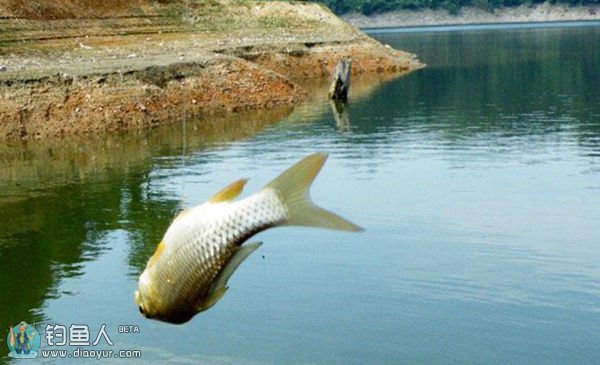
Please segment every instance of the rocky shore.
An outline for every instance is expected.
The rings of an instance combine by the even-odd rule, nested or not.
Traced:
[[[169,0],[148,2],[144,0],[101,2],[105,8],[94,11],[95,2],[67,1],[41,8],[28,1],[0,2],[0,139],[41,139],[45,137],[144,128],[179,120],[184,113],[189,117],[210,115],[296,104],[307,97],[302,84],[310,79],[328,77],[338,60],[345,56],[353,57],[353,75],[398,75],[423,67],[415,56],[380,44],[338,18],[327,9],[317,4],[293,2],[227,1],[190,2],[188,7],[183,1]]]

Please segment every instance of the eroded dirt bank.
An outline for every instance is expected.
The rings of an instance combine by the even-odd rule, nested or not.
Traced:
[[[41,6],[25,1],[0,1],[0,138],[19,139],[39,139],[49,136],[144,128],[180,119],[183,112],[190,117],[295,104],[307,97],[302,85],[307,79],[328,77],[340,57],[352,55],[354,74],[375,74],[386,78],[422,67],[415,56],[380,44],[340,20],[324,7],[308,3],[233,1],[191,1],[187,8],[182,1],[155,1],[131,0],[128,7],[121,1],[104,1],[101,9],[94,10],[94,3],[62,1],[60,7],[52,5]]]

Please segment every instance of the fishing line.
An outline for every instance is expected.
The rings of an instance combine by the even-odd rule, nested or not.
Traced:
[[[179,202],[180,210],[183,210],[185,197],[184,193],[185,191],[187,174],[186,169],[186,156],[187,138],[186,134],[187,118],[187,113],[186,111],[185,100],[182,106],[183,110],[182,127],[182,141],[181,164],[181,168],[183,176],[182,177],[180,195]]]

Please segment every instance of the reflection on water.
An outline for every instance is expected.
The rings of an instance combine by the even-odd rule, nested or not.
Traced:
[[[139,270],[162,236],[180,203],[178,199],[166,199],[150,190],[152,169],[184,165],[182,154],[200,151],[252,136],[290,113],[290,109],[282,108],[268,111],[239,114],[232,118],[192,121],[178,125],[164,126],[151,131],[112,135],[43,141],[22,145],[8,144],[0,147],[0,205],[0,265],[3,275],[0,284],[0,293],[15,293],[15,297],[2,295],[0,322],[9,324],[16,318],[25,318],[31,323],[47,320],[40,308],[45,300],[67,294],[55,286],[62,278],[81,275],[84,261],[95,260],[105,246],[98,243],[113,229],[128,229],[132,252],[129,262]]]
[[[600,49],[588,45],[600,42],[600,27],[515,29],[377,35],[383,42],[417,53],[430,67],[376,87],[370,82],[354,82],[349,104],[341,112],[326,101],[326,84],[311,87],[310,102],[293,110],[286,109],[222,120],[188,121],[154,130],[109,137],[0,146],[0,292],[0,324],[20,322],[87,323],[95,330],[103,323],[113,330],[115,347],[142,349],[145,361],[195,363],[592,363],[599,357],[600,295],[600,156]],[[314,200],[367,228],[360,236],[297,228],[272,229],[259,236],[266,244],[231,277],[229,294],[211,310],[182,327],[147,320],[139,315],[132,297],[138,275],[178,209],[200,203],[222,187],[241,177],[250,177],[246,190],[250,195],[299,158],[318,149],[332,154],[312,189]],[[143,332],[134,336],[114,333],[118,324],[138,324]]]
[[[80,138],[62,139],[52,139],[19,144],[13,142],[0,146],[0,183],[3,189],[0,199],[11,198],[29,189],[37,189],[102,179],[113,174],[120,175],[131,170],[149,170],[152,164],[151,159],[157,156],[165,157],[182,154],[253,136],[268,126],[286,117],[292,111],[292,107],[281,107],[265,111],[255,111],[236,114],[232,116],[191,121],[182,120],[182,124],[164,125],[149,131],[137,131],[121,134],[109,134],[101,136],[84,136]]]

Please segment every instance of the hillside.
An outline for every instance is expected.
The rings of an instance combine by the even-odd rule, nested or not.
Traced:
[[[216,1],[142,0],[64,1],[60,3],[0,0],[0,137],[30,139],[58,135],[149,127],[178,120],[183,113],[193,116],[294,104],[307,97],[301,83],[309,79],[328,77],[338,60],[349,54],[354,60],[354,74],[396,75],[422,67],[413,55],[381,45],[341,20],[324,6],[302,2]]]
[[[596,9],[600,2],[599,0],[554,0],[550,1],[544,0],[316,0],[331,8],[336,14],[359,13],[366,15],[381,14],[392,11],[401,10],[417,10],[430,9],[435,10],[444,9],[452,15],[456,14],[463,8],[476,8],[482,11],[492,12],[519,7],[535,7],[543,4],[554,5],[561,5],[567,7],[572,7],[576,6],[583,7],[587,6],[592,9]]]

